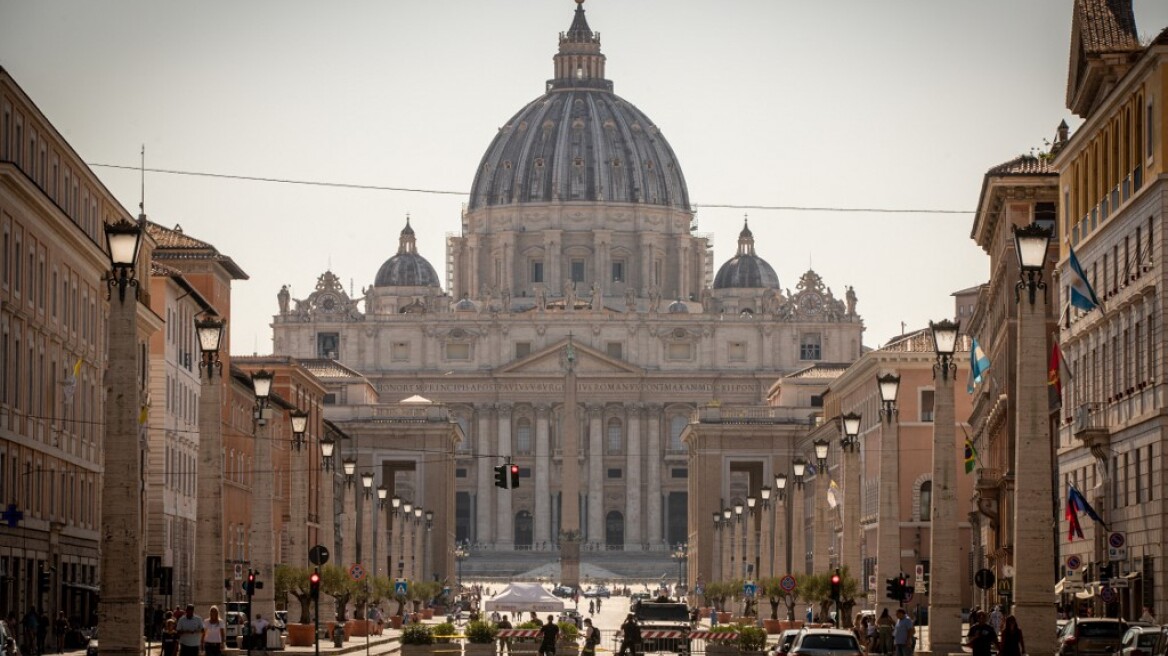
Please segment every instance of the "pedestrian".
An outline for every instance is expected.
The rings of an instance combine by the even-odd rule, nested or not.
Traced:
[[[631,656],[636,656],[640,650],[641,634],[641,630],[634,613],[629,613],[620,628],[621,636],[621,642],[619,652],[620,656],[624,656],[628,654]]]
[[[266,651],[266,631],[269,625],[268,621],[264,619],[261,613],[256,613],[254,619],[251,624],[251,648],[260,651]]]
[[[600,631],[592,625],[591,619],[585,618],[583,624],[584,645],[580,653],[584,656],[595,656],[596,648],[600,641]]]
[[[507,637],[501,637],[498,639],[499,643],[499,654],[506,653],[510,654],[511,638]],[[503,614],[496,627],[501,630],[506,629],[512,629],[513,627],[507,614]]]
[[[711,628],[716,627],[718,623],[717,616],[717,609],[711,606],[710,615],[710,624]]]
[[[589,600],[589,606],[588,611],[589,615],[590,615],[594,614],[595,610],[595,608],[593,600]]]
[[[552,615],[548,615],[546,623],[540,627],[538,634],[541,638],[541,641],[538,652],[539,656],[555,656],[556,650],[556,645],[559,634],[559,628],[556,624]]]
[[[885,607],[876,622],[877,644],[875,651],[882,653],[890,653],[894,650],[893,643],[893,634],[896,623],[890,615],[887,607]]]
[[[64,649],[66,636],[70,627],[64,611],[59,611],[58,616],[54,622],[53,627],[53,633],[58,654],[63,653]]]
[[[194,604],[188,604],[185,610],[178,618],[176,622],[176,628],[178,636],[180,656],[199,656],[204,624],[201,618],[194,613]]]
[[[36,636],[37,642],[37,653],[42,655],[45,654],[45,648],[50,627],[50,620],[46,612],[43,609],[38,616]]]
[[[226,628],[219,616],[219,611],[217,606],[211,606],[209,610],[209,615],[204,625],[204,629],[202,633],[202,650],[206,656],[221,656],[225,639]]]
[[[853,632],[861,648],[862,652],[866,653],[868,645],[868,617],[858,612],[855,616],[853,624]]]
[[[911,619],[908,618],[904,608],[898,608],[896,612],[897,620],[893,631],[894,643],[896,651],[896,656],[912,656],[913,652],[913,640],[915,636],[915,630]]]
[[[31,606],[22,621],[22,639],[24,643],[23,651],[30,656],[36,656],[36,640],[37,626],[39,622],[39,616],[35,608]]]
[[[997,644],[997,635],[987,621],[987,614],[983,611],[978,611],[974,617],[974,622],[970,627],[966,636],[968,645],[972,650],[973,656],[991,656],[992,648]]]
[[[162,656],[177,656],[179,647],[179,639],[175,620],[173,618],[165,620],[163,629],[160,636]]]
[[[989,617],[990,619],[990,624],[993,628],[996,634],[1000,634],[1002,630],[1002,625],[1004,617],[1000,605],[995,605]]]
[[[1017,623],[1016,619],[1013,615],[1009,615],[1005,619],[999,642],[999,656],[1022,656],[1025,652],[1023,633]]]

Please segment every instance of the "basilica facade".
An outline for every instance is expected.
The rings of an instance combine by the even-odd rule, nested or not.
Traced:
[[[333,386],[325,404],[349,432],[383,437],[357,441],[364,460],[432,462],[439,455],[427,449],[402,450],[396,440],[374,429],[379,408],[416,396],[439,407],[462,430],[453,448],[455,539],[498,550],[555,548],[565,502],[577,504],[584,548],[656,552],[688,540],[689,448],[680,438],[705,408],[740,409],[720,416],[765,416],[780,401],[776,383],[782,376],[827,363],[851,363],[860,356],[863,326],[851,287],[834,292],[814,270],[803,272],[783,286],[776,271],[760,254],[745,221],[735,255],[715,270],[711,238],[698,232],[680,162],[659,127],[634,105],[614,93],[599,43],[579,3],[569,29],[561,34],[552,77],[541,95],[504,123],[476,168],[459,235],[447,239],[446,281],[417,250],[415,234],[407,218],[396,249],[377,272],[339,272],[372,280],[357,298],[346,293],[336,272],[324,271],[308,298],[290,299],[284,289],[273,325],[276,353],[306,360],[334,360],[357,378]],[[561,450],[569,345],[577,378],[578,461],[565,463]],[[814,387],[783,395],[783,415],[816,416],[822,403]],[[518,464],[520,485],[511,491],[495,488],[492,468],[505,462]],[[561,484],[566,466],[578,469],[579,490],[564,494]],[[421,495],[425,480],[408,483]]]

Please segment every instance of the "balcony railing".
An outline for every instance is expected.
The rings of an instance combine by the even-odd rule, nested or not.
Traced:
[[[808,414],[806,409],[798,409],[767,406],[721,406],[700,408],[694,413],[692,421],[699,423],[745,424],[797,424],[810,425],[814,422],[813,415]]]
[[[1103,403],[1092,402],[1083,404],[1076,408],[1073,421],[1073,431],[1076,436],[1089,431],[1107,431],[1108,427],[1105,407]]]

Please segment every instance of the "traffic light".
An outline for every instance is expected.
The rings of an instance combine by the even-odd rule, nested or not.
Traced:
[[[897,593],[896,600],[903,603],[905,599],[908,587],[906,576],[902,573],[897,580]]]
[[[900,578],[890,578],[886,580],[886,598],[893,600],[899,600],[900,594],[898,587]]]
[[[495,477],[495,481],[494,485],[499,488],[508,489],[509,477],[507,465],[500,465],[495,467],[494,466]]]
[[[249,570],[244,588],[245,592],[249,597],[254,595],[256,587],[256,576],[255,572]]]
[[[519,487],[519,469],[518,465],[512,464],[509,465],[510,475],[510,489],[515,489]]]
[[[831,576],[830,582],[831,588],[831,598],[838,603],[841,598],[841,584],[842,580],[838,568],[835,573]]]
[[[314,570],[309,578],[310,586],[310,595],[313,601],[319,600],[320,584],[321,578],[318,570]]]

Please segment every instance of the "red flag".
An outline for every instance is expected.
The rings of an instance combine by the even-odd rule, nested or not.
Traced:
[[[1049,405],[1052,409],[1061,408],[1062,402],[1062,381],[1064,374],[1069,380],[1070,374],[1065,361],[1061,354],[1061,350],[1057,341],[1052,341],[1052,345],[1048,368]]]
[[[1085,539],[1078,518],[1077,507],[1071,495],[1068,495],[1066,506],[1065,515],[1068,522],[1068,541],[1072,543],[1076,536],[1081,539]]]

